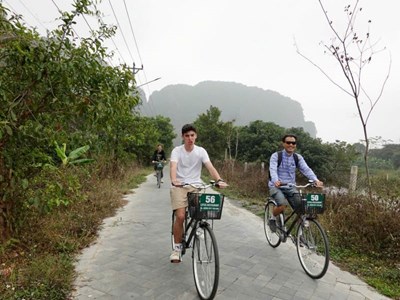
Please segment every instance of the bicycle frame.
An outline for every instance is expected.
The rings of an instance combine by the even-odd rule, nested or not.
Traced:
[[[287,216],[285,216],[284,212],[282,213],[284,216],[284,222],[283,226],[285,226],[291,218],[292,219],[294,215],[295,217],[295,219],[294,220],[286,230],[284,228],[280,228],[276,230],[281,230],[282,232],[285,236],[286,237],[290,236],[292,237],[292,241],[294,241],[294,237],[291,236],[291,233],[292,231],[298,223],[301,218],[306,216],[302,214],[297,214],[295,210],[292,207],[293,211]],[[275,199],[274,201],[271,197],[270,200],[272,201],[276,204]]]
[[[285,217],[285,212],[282,213],[284,217],[284,224],[282,225],[286,225],[289,220],[295,215],[296,215],[295,219],[286,231],[282,227],[282,232],[287,236],[285,237],[290,236],[290,232],[294,229],[295,225],[298,224],[299,220],[303,218],[306,219],[316,219],[316,216],[312,215],[302,214],[297,213],[295,209],[292,205],[290,202],[289,205],[292,209],[293,210],[289,216]],[[301,188],[298,192],[300,201],[303,201],[303,192],[302,188],[306,188],[310,184],[303,186],[296,186],[300,188]],[[276,201],[272,198],[269,199],[274,202],[276,205]]]
[[[185,214],[186,214],[184,224],[184,230],[182,238],[183,249],[182,250],[182,255],[184,255],[186,251],[185,250],[190,247],[193,238],[196,230],[194,230],[198,227],[210,226],[211,230],[213,227],[213,220],[211,220],[211,225],[208,221],[202,220],[197,220],[193,218],[189,218],[187,210]]]
[[[196,220],[192,218],[191,217],[188,222],[188,219],[189,218],[186,218],[185,223],[186,223],[185,228],[185,234],[184,232],[183,240],[184,248],[190,248],[191,243],[195,233],[197,227],[209,226],[211,225],[207,222],[202,220]],[[190,230],[190,234],[189,232]]]
[[[291,211],[293,212],[288,216],[284,218],[284,223],[283,225],[287,224],[288,221],[295,215],[296,215],[295,219],[291,224],[287,230],[283,230],[285,229],[283,227],[282,230],[285,235],[286,236],[290,236],[291,231],[293,230],[295,226],[301,218],[301,215],[298,215],[295,211]]]

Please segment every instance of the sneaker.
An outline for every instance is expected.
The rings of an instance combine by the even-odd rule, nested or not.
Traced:
[[[276,219],[271,219],[273,218],[269,219],[269,223],[268,224],[272,232],[276,232]]]
[[[162,179],[161,178],[161,183],[164,183]]]
[[[180,263],[181,261],[181,251],[175,250],[173,250],[170,256],[170,259],[171,263]]]

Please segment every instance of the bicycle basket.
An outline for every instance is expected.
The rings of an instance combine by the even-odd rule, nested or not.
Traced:
[[[190,217],[198,220],[205,219],[220,219],[221,217],[224,199],[224,195],[220,194],[216,194],[189,192],[188,195],[188,201],[189,213]]]
[[[325,208],[325,194],[312,193],[308,193],[303,195],[301,208],[300,209],[300,213],[305,214],[321,214],[324,212]]]
[[[156,167],[158,170],[162,170],[164,166],[162,162],[158,162],[156,165]]]

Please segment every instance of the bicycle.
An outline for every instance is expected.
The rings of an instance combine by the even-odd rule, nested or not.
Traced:
[[[192,265],[195,284],[198,295],[202,299],[213,299],[217,291],[219,279],[219,255],[217,243],[213,230],[213,220],[221,218],[222,211],[224,200],[224,195],[219,193],[206,193],[206,189],[210,187],[219,187],[216,182],[210,180],[210,184],[184,184],[176,187],[192,187],[196,189],[194,192],[188,192],[188,206],[186,209],[183,234],[182,239],[182,256],[186,253],[186,249],[193,247],[192,254]],[[171,239],[172,249],[175,247],[173,228],[175,221],[175,214],[173,210],[172,215]]]
[[[307,275],[314,279],[319,279],[323,277],[327,271],[329,264],[329,242],[325,231],[317,220],[317,215],[323,213],[325,206],[325,194],[317,193],[304,193],[303,190],[310,186],[315,187],[311,182],[305,185],[287,185],[299,189],[298,195],[301,200],[301,205],[296,209],[291,205],[293,210],[290,215],[285,218],[284,212],[276,217],[276,230],[274,231],[270,224],[273,208],[277,205],[274,199],[270,197],[265,205],[264,218],[264,229],[267,240],[270,246],[276,248],[289,237],[296,246],[298,257],[301,265]],[[293,216],[294,220],[286,230],[286,225]],[[294,234],[291,233],[297,224],[297,228]]]
[[[156,165],[156,170],[157,186],[159,188],[161,187],[163,171],[164,166],[164,162],[162,161],[152,161],[154,162],[152,163]]]

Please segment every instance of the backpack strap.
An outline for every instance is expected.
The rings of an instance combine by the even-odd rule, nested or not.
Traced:
[[[299,158],[297,154],[295,153],[293,153],[293,157],[295,161],[296,168],[298,168],[299,164]]]
[[[278,162],[277,167],[279,167],[282,161],[283,154],[282,151],[279,151],[278,154]],[[295,153],[293,153],[293,157],[295,162],[296,168],[298,168],[299,162],[299,158],[297,154]]]
[[[282,161],[283,154],[282,151],[279,151],[278,154],[278,162],[277,167],[279,167]]]

